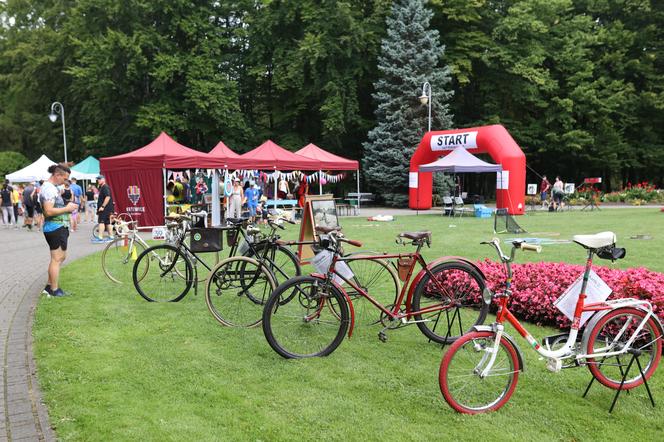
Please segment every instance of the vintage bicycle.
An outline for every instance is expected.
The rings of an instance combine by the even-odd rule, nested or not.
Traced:
[[[226,326],[237,327],[254,327],[262,322],[263,307],[270,293],[260,292],[260,296],[256,296],[255,290],[228,290],[234,285],[243,284],[246,279],[240,276],[247,272],[248,261],[244,263],[233,261],[222,261],[211,271],[206,284],[206,301],[208,308],[217,321]],[[239,229],[240,224],[236,224],[235,230],[227,232],[231,246],[230,256],[238,255],[255,259],[263,264],[272,275],[277,285],[301,274],[301,260],[291,251],[290,246],[311,244],[311,241],[283,241],[276,230],[284,230],[283,223],[295,223],[279,216],[267,220],[270,230],[266,235],[255,226],[249,226],[245,229]],[[359,259],[357,254],[346,255],[347,263],[353,267],[355,282],[366,289],[371,289],[380,286],[394,299],[399,286],[393,269],[382,260],[367,261]],[[370,254],[376,256],[375,252],[366,251],[361,254]]]
[[[403,232],[396,238],[399,244],[411,244],[417,248],[414,252],[395,254],[343,256],[342,242],[361,248],[362,243],[345,238],[338,228],[317,227],[320,237],[318,258],[328,262],[324,273],[295,277],[280,285],[267,300],[263,312],[263,330],[268,343],[277,353],[286,358],[299,358],[329,355],[339,346],[345,335],[352,336],[354,325],[354,301],[349,294],[364,298],[381,313],[377,322],[383,325],[378,337],[383,341],[387,340],[387,331],[415,323],[430,340],[440,343],[452,342],[474,325],[482,323],[490,306],[483,300],[482,293],[485,289],[485,280],[480,270],[471,262],[459,257],[446,257],[427,263],[421,253],[422,247],[431,243],[431,232]],[[384,261],[391,259],[401,260],[404,283],[397,297],[386,304],[375,299],[381,297],[380,293],[371,294],[356,281],[351,268],[347,266],[347,261]],[[416,264],[422,268],[412,279]]]
[[[236,255],[240,241],[234,241],[228,257],[211,266],[200,254],[217,253],[222,250],[222,234],[229,231],[236,237],[242,237],[246,240],[259,231],[256,227],[246,225],[246,220],[228,220],[229,224],[218,228],[193,228],[188,224],[181,224],[181,232],[175,242],[156,245],[145,250],[138,257],[133,267],[133,282],[138,293],[146,300],[155,302],[178,302],[193,288],[196,293],[199,281],[199,264],[206,270],[205,275],[207,292],[211,286],[210,278],[219,284],[220,289],[235,296],[245,295],[257,299],[266,299],[276,285],[275,279],[269,267],[262,262],[247,256]],[[186,215],[178,215],[168,218],[177,222],[191,221],[191,217]],[[248,240],[248,246],[255,256],[259,256]],[[240,292],[233,291],[239,287]]]
[[[649,301],[629,298],[586,303],[588,281],[590,276],[593,256],[614,260],[624,258],[625,249],[615,247],[616,237],[611,231],[592,235],[575,235],[572,240],[587,250],[587,260],[581,288],[575,306],[570,333],[545,338],[541,346],[510,312],[507,304],[512,292],[511,286],[512,272],[511,265],[517,249],[540,252],[541,247],[514,240],[510,256],[503,254],[498,238],[486,243],[494,247],[504,267],[506,276],[504,290],[495,293],[485,292],[486,303],[493,299],[498,305],[496,323],[487,326],[475,325],[473,330],[453,343],[442,359],[439,372],[440,391],[450,406],[460,413],[474,414],[497,410],[507,403],[515,390],[520,374],[524,368],[522,355],[514,340],[504,331],[504,322],[511,324],[533,349],[546,359],[548,370],[558,372],[563,368],[587,366],[594,378],[605,386],[619,391],[635,388],[651,377],[657,368],[662,353],[662,327]],[[639,369],[638,373],[628,374],[635,358]],[[592,315],[581,332],[583,313]]]

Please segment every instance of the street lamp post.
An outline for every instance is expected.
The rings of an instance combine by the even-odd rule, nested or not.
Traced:
[[[49,114],[49,118],[53,124],[56,122],[59,114],[61,115],[62,123],[63,136],[64,152],[64,162],[67,163],[67,147],[66,142],[65,119],[65,112],[64,107],[61,103],[56,101],[52,103],[51,108],[51,113]]]
[[[424,82],[422,89],[422,94],[419,98],[422,105],[428,105],[428,131],[431,132],[431,111],[432,95],[432,91],[431,86],[429,82]]]

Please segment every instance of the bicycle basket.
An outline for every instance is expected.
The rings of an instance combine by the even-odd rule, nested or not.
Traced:
[[[216,228],[191,228],[190,247],[191,251],[196,253],[213,252],[220,252],[223,248],[223,237],[221,234],[221,230]]]

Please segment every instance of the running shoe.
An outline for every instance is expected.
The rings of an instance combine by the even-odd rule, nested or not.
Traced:
[[[53,290],[49,296],[50,297],[63,297],[69,295],[69,293],[65,292],[60,288],[59,288],[54,291]]]
[[[107,242],[106,240],[97,238],[98,237],[94,237],[92,238],[91,239],[91,243],[96,244],[102,244]]]
[[[47,284],[42,291],[42,294],[51,296],[50,295],[52,294],[52,292],[51,288],[49,284]]]

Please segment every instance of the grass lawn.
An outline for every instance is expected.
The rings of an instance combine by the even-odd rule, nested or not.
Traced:
[[[65,299],[40,299],[33,328],[38,374],[53,425],[62,440],[472,440],[664,440],[664,370],[660,369],[650,381],[658,408],[651,408],[643,387],[621,396],[612,416],[607,412],[614,393],[596,383],[586,399],[580,398],[591,376],[586,368],[569,369],[556,374],[547,371],[544,362],[517,336],[524,352],[526,369],[510,402],[499,412],[473,417],[459,415],[446,404],[439,391],[437,376],[443,349],[426,341],[415,326],[389,332],[387,344],[376,339],[380,326],[360,328],[329,357],[305,360],[284,360],[269,348],[260,329],[233,329],[221,327],[208,312],[202,295],[189,294],[179,303],[158,304],[145,302],[131,287],[114,285],[102,275],[99,254],[68,264],[63,270],[61,285],[75,294]],[[534,237],[561,233],[550,238],[569,238],[573,234],[612,230],[618,234],[619,245],[627,248],[627,258],[615,264],[597,259],[597,264],[625,267],[643,266],[664,273],[664,214],[652,209],[617,209],[598,212],[541,213],[517,219]],[[399,231],[427,229],[433,231],[433,246],[425,252],[428,259],[443,255],[460,255],[473,259],[494,258],[491,248],[477,244],[492,237],[493,220],[428,216],[403,216],[391,223],[373,223],[360,218],[341,218],[347,237],[364,241],[366,249],[390,251],[405,250],[393,241]],[[541,260],[584,264],[585,253],[577,244],[546,245],[542,255],[519,253],[517,262]],[[557,332],[546,327],[528,326],[537,338]],[[648,241],[627,239],[633,234],[650,234],[654,239]],[[296,227],[289,226],[289,236],[296,237]]]

